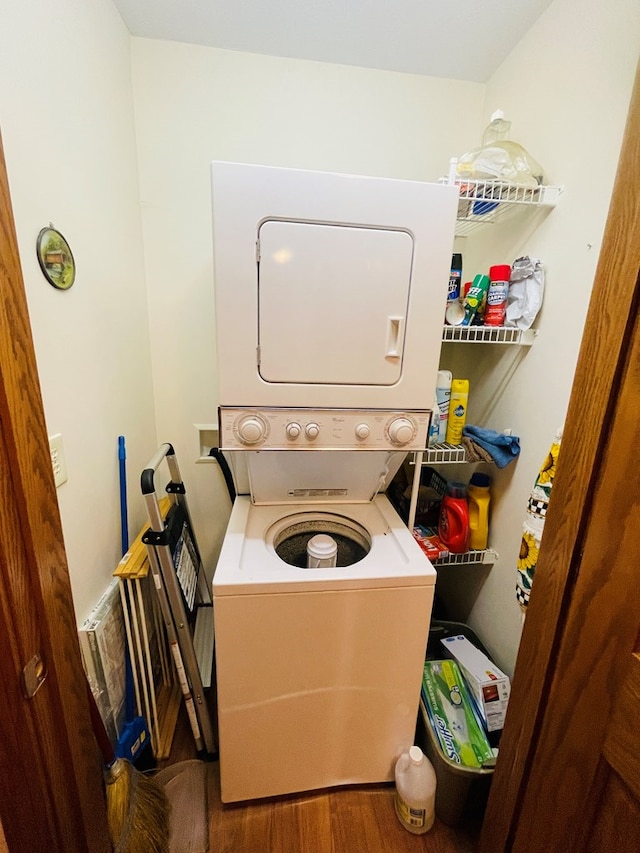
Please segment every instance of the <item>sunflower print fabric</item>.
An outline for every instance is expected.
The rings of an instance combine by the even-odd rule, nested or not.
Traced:
[[[549,452],[541,467],[528,500],[527,509],[517,563],[516,597],[521,609],[526,610],[534,577],[546,514],[552,486],[556,470],[562,435],[562,428],[557,433]]]

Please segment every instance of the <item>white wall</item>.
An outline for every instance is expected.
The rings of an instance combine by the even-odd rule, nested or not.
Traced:
[[[397,177],[434,180],[447,172],[450,155],[464,146],[481,124],[482,85],[255,55],[134,38],[133,59],[136,119],[158,430],[160,438],[175,444],[206,564],[213,567],[230,508],[216,466],[195,463],[200,449],[194,424],[217,422],[217,411],[209,163],[217,159]]]
[[[484,405],[476,407],[482,425],[498,430],[509,427],[520,437],[522,450],[518,462],[495,475],[491,542],[501,557],[489,573],[467,570],[447,581],[468,621],[505,669],[512,672],[522,624],[520,609],[515,600],[516,563],[528,495],[557,430],[564,420],[607,213],[640,46],[640,7],[635,0],[616,0],[605,5],[593,0],[555,0],[486,85],[484,124],[498,107],[512,120],[511,137],[525,146],[545,169],[547,182],[564,186],[563,198],[553,212],[537,221],[538,229],[523,219],[492,234],[490,228],[469,238],[468,253],[491,263],[509,263],[524,253],[542,259],[547,273],[544,307],[538,320],[539,336],[529,352],[506,352],[500,347],[479,354],[472,369],[472,384]]]
[[[80,622],[106,586],[120,557],[120,527],[117,437],[125,434],[129,459],[130,527],[135,533],[144,521],[142,504],[134,505],[140,469],[155,450],[156,438],[153,409],[150,358],[129,57],[130,38],[111,0],[32,0],[28,3],[2,3],[3,45],[0,54],[0,118],[20,253],[41,383],[48,433],[62,433],[69,480],[57,489],[76,611]],[[70,242],[77,266],[76,282],[68,292],[57,291],[45,281],[36,260],[35,243],[40,229],[52,222]]]

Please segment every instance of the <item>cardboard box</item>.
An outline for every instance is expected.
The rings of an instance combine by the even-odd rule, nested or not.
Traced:
[[[448,656],[457,662],[465,680],[483,718],[488,732],[503,729],[510,692],[510,681],[507,675],[495,666],[488,657],[462,635],[443,638],[441,642]]]
[[[439,538],[436,531],[431,528],[424,527],[423,525],[416,525],[413,530],[413,535],[418,544],[430,560],[434,563],[438,558],[448,556],[448,548]]]
[[[494,761],[494,755],[463,679],[460,669],[453,660],[425,661],[423,673],[422,696],[432,726],[439,742],[443,755],[456,764],[467,767],[479,768]]]

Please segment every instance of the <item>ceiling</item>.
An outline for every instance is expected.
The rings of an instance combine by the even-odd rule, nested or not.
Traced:
[[[487,80],[552,0],[113,0],[131,34],[137,36],[289,58],[302,59],[391,71],[480,82]]]

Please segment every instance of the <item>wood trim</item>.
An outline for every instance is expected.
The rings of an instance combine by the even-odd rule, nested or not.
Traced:
[[[558,798],[540,761],[562,761],[562,750],[555,756],[548,750],[552,740],[560,735],[551,718],[559,712],[550,699],[558,696],[572,658],[578,649],[566,646],[569,639],[574,643],[586,639],[575,619],[579,596],[595,592],[591,585],[597,576],[606,584],[606,568],[615,550],[610,542],[601,542],[600,566],[582,564],[595,491],[605,454],[611,450],[611,434],[630,436],[617,431],[609,413],[613,411],[624,370],[626,352],[636,326],[638,271],[640,267],[640,73],[637,73],[614,188],[569,406],[564,435],[531,598],[517,660],[510,705],[480,843],[480,852],[549,849],[550,838],[559,843],[551,828],[562,837],[569,830],[547,824],[543,808],[549,797]],[[611,615],[602,620],[590,613],[596,632],[591,643],[580,652],[581,672],[584,676],[589,654],[597,664],[602,631],[611,626]],[[605,640],[608,648],[631,650],[637,631],[637,617],[632,640],[628,638],[629,625],[623,621]],[[542,846],[536,848],[531,831],[532,808],[537,809],[537,823],[545,836]],[[637,453],[631,436],[630,473],[637,468]],[[601,748],[591,737],[583,746],[598,756]],[[575,785],[569,799],[578,805],[580,785]],[[586,705],[587,719],[594,719],[594,710]],[[564,849],[576,849],[568,840]],[[592,570],[591,578],[579,576]],[[573,810],[555,809],[558,814]]]
[[[3,652],[0,656],[0,701],[3,711],[0,717],[0,817],[9,850],[87,851],[103,853],[111,849],[107,829],[100,757],[91,729],[71,593],[32,338],[18,252],[3,150],[0,140],[0,425],[0,632],[3,639]],[[24,698],[21,686],[21,670],[36,653],[45,661],[46,680],[32,699]]]

